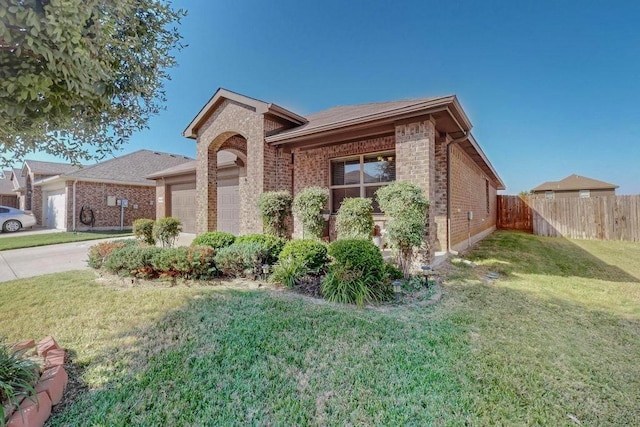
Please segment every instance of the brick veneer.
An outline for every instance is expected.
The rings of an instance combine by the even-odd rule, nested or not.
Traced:
[[[452,207],[450,228],[451,238],[451,247],[459,250],[466,248],[469,235],[474,236],[495,227],[496,222],[497,190],[489,179],[489,212],[487,212],[486,187],[487,178],[485,174],[469,156],[457,145],[453,145],[451,152],[451,201]],[[473,211],[473,219],[468,222],[467,211]]]
[[[107,196],[114,196],[118,199],[127,199],[129,204],[124,210],[124,228],[131,228],[135,219],[144,218],[155,219],[156,215],[155,197],[157,188],[146,186],[132,186],[104,183],[95,183],[78,181],[76,185],[76,230],[83,230],[92,229],[79,221],[80,210],[84,206],[90,207],[93,211],[95,218],[94,228],[100,229],[113,228],[118,228],[120,224],[121,206],[107,206]],[[67,193],[67,210],[66,226],[67,230],[72,230],[73,224],[73,181],[66,181]]]

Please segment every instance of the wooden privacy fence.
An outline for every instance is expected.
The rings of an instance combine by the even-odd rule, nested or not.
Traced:
[[[558,198],[554,199],[534,198],[522,198],[518,196],[498,196],[498,228],[532,231],[535,235],[581,239],[622,240],[640,242],[640,195],[632,196],[615,196],[584,198]],[[529,214],[531,219],[531,226],[525,220]]]

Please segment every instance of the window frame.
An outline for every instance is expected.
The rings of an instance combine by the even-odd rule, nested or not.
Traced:
[[[546,191],[545,192],[545,199],[553,199],[555,198],[555,194],[553,190],[548,190]]]
[[[591,196],[589,188],[584,190],[579,190],[578,194],[579,196],[579,198],[590,198]]]
[[[371,156],[393,156],[394,161],[397,169],[397,158],[395,150],[384,150],[386,151],[374,152],[369,152],[360,154],[329,158],[329,180],[328,184],[329,192],[329,211],[332,215],[337,213],[337,210],[333,211],[333,190],[353,188],[359,188],[359,197],[366,198],[366,187],[380,187],[388,185],[396,181],[396,178],[392,181],[367,183],[364,182],[364,158]],[[333,162],[342,161],[359,159],[359,184],[332,185],[333,171]],[[373,215],[385,215],[381,212],[373,212]]]

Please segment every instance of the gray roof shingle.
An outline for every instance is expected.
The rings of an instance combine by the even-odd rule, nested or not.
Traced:
[[[619,187],[617,185],[574,174],[559,181],[552,181],[546,182],[532,189],[533,192],[544,191],[562,191],[585,190],[608,189],[614,189]]]
[[[49,162],[30,160],[25,160],[25,164],[29,169],[32,173],[40,175],[52,176],[69,173],[79,169],[82,166],[76,166],[64,163]]]

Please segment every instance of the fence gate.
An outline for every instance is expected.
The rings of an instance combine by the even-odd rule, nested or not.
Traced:
[[[497,226],[499,229],[518,230],[529,232],[533,232],[532,210],[525,199],[519,196],[499,195],[497,198]]]

